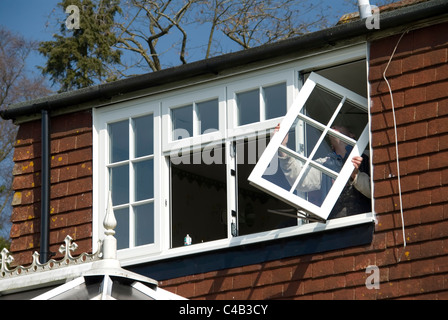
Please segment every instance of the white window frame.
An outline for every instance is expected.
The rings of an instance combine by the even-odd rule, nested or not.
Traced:
[[[226,160],[232,159],[229,146],[237,139],[255,137],[261,132],[265,134],[276,126],[284,117],[259,122],[242,126],[237,125],[235,97],[236,92],[267,86],[287,81],[287,113],[292,106],[302,84],[299,80],[299,72],[345,63],[359,59],[368,59],[366,42],[312,55],[298,59],[293,57],[288,61],[275,62],[271,65],[258,66],[251,70],[240,70],[233,74],[224,75],[208,82],[189,83],[172,90],[143,93],[140,97],[125,98],[121,101],[114,101],[115,105],[105,104],[93,109],[93,250],[98,250],[98,242],[104,235],[103,222],[107,204],[108,174],[106,164],[108,152],[104,144],[108,136],[106,123],[154,112],[154,136],[159,138],[154,141],[155,232],[154,245],[118,250],[118,257],[123,266],[161,260],[197,253],[201,253],[226,248],[324,231],[376,221],[373,212],[326,221],[326,223],[311,223],[280,229],[234,237],[230,235],[230,223],[228,223],[228,238],[184,247],[170,248],[170,203],[169,192],[170,188],[168,155],[171,150],[185,147],[192,151],[199,148],[202,144],[223,139],[226,145]],[[173,141],[171,137],[172,128],[169,109],[187,105],[191,102],[198,102],[207,100],[219,96],[219,131],[204,135]],[[236,194],[235,183],[228,183],[227,194]],[[231,199],[228,199],[228,221],[231,221]],[[236,179],[229,175],[229,179]]]
[[[286,100],[287,104],[286,108],[286,112],[288,111],[294,99],[294,95],[297,90],[298,82],[295,68],[286,69],[287,70],[265,72],[254,77],[236,80],[227,86],[228,108],[228,136],[231,137],[249,136],[254,133],[272,128],[284,117],[280,117],[271,119],[265,119],[265,108],[263,92],[262,88],[271,86],[282,83],[286,83]],[[242,125],[238,125],[237,94],[249,91],[258,89],[260,97],[260,121],[258,122]]]
[[[314,88],[318,85],[333,92],[342,96],[343,98],[328,124],[320,127],[323,131],[320,140],[324,139],[328,131],[342,139],[350,139],[330,128],[345,100],[347,100],[355,104],[361,109],[368,113],[368,101],[363,97],[317,74],[312,72],[301,89],[294,103],[281,123],[279,131],[275,134],[250,175],[249,180],[253,185],[278,198],[285,201],[299,210],[303,210],[306,215],[310,214],[318,219],[325,221],[328,217],[342,190],[346,184],[353,170],[353,166],[350,161],[346,161],[339,174],[327,169],[311,160],[313,153],[307,158],[298,154],[296,155],[306,162],[306,166],[318,166],[320,171],[325,172],[336,178],[330,191],[320,207],[293,193],[294,189],[288,191],[269,181],[263,178],[264,173],[273,159],[277,160],[277,154],[282,142],[288,133],[295,120],[298,116],[314,126],[314,120],[300,113]],[[369,141],[369,123],[367,123],[363,130],[361,135],[357,141],[351,141],[354,146],[348,158],[350,159],[363,153]],[[303,174],[306,170],[305,166],[301,173]]]
[[[130,154],[133,154],[133,128],[131,119],[152,114],[154,125],[154,136],[153,155],[143,157],[146,158],[153,158],[154,172],[154,200],[152,201],[154,205],[154,243],[135,247],[130,241],[130,248],[120,249],[119,252],[130,252],[132,256],[139,253],[144,254],[160,252],[162,240],[161,227],[162,222],[158,213],[162,210],[162,186],[163,180],[160,175],[161,161],[160,146],[161,142],[158,138],[161,131],[160,108],[160,104],[157,102],[142,101],[137,104],[129,102],[106,108],[102,108],[94,109],[93,116],[93,120],[95,133],[94,136],[93,160],[95,169],[93,180],[93,201],[94,213],[93,226],[94,230],[99,230],[99,234],[104,234],[104,228],[102,222],[107,209],[109,184],[109,163],[110,145],[109,140],[108,125],[114,123],[125,120],[129,120],[130,140]],[[133,186],[134,178],[131,172],[131,166],[129,166],[130,174],[129,173],[130,195],[128,206],[131,207],[136,204],[142,204],[148,202],[147,200],[139,201],[133,201]],[[95,243],[101,239],[94,234],[94,250],[96,247]],[[130,224],[130,239],[134,234],[134,230],[132,230],[132,224]],[[130,163],[135,159],[131,158],[127,160]]]
[[[225,88],[219,87],[214,87],[191,92],[181,93],[162,100],[162,121],[164,129],[161,136],[162,138],[162,145],[164,153],[174,150],[177,150],[194,146],[198,146],[207,142],[222,139],[225,137],[226,120],[226,103]],[[187,106],[188,105],[193,105],[193,136],[177,140],[173,140],[172,134],[173,130],[171,114],[171,110],[181,107]],[[198,121],[196,104],[203,102],[209,101],[214,99],[218,99],[218,107],[219,127],[217,131],[201,134],[198,133]]]

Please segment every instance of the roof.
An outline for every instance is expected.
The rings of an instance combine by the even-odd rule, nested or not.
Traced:
[[[116,220],[113,212],[110,193],[109,202],[104,221],[105,236],[99,245],[98,252],[90,254],[84,253],[73,258],[71,251],[77,250],[77,246],[69,235],[65,238],[65,244],[61,246],[59,251],[65,255],[61,260],[51,259],[44,263],[39,263],[39,254],[35,251],[32,264],[26,267],[20,266],[10,269],[9,265],[13,260],[6,248],[1,251],[0,294],[0,300],[126,300],[186,300],[184,298],[158,287],[157,281],[122,268],[116,254],[117,250],[115,235]]]
[[[112,99],[141,90],[149,90],[154,87],[173,83],[173,79],[180,81],[202,76],[212,79],[230,69],[244,66],[263,61],[293,54],[299,55],[305,50],[317,50],[326,46],[333,46],[338,42],[345,41],[359,37],[366,37],[378,31],[366,28],[365,20],[352,19],[348,22],[337,24],[336,26],[289,39],[238,52],[227,54],[175,67],[94,86],[41,98],[12,105],[0,113],[4,119],[16,119],[38,114],[44,109],[51,111],[77,106],[89,102],[95,101],[99,104],[106,103]],[[419,2],[422,0],[412,0],[418,4],[402,6],[397,9],[381,13],[381,29],[383,30],[442,15],[448,13],[448,4],[446,0],[434,0]]]

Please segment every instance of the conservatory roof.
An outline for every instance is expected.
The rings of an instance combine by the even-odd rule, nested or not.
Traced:
[[[34,252],[32,265],[26,266],[18,266],[14,268],[9,267],[13,260],[7,249],[1,250],[0,300],[132,300],[184,300],[184,298],[158,287],[157,281],[122,268],[116,256],[116,240],[114,236],[116,223],[110,200],[104,221],[105,234],[104,239],[100,242],[98,252],[90,254],[83,253],[78,256],[73,257],[70,253],[78,248],[69,235],[65,239],[65,244],[60,247],[59,252],[65,255],[59,260],[51,259],[44,263],[39,263],[39,253]]]

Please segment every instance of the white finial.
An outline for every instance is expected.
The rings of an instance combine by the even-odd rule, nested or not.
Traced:
[[[112,204],[112,198],[110,190],[109,192],[108,199],[108,203],[106,211],[106,215],[104,220],[103,225],[105,229],[105,238],[103,244],[103,259],[116,259],[117,241],[115,237],[114,238],[115,232],[115,228],[117,224],[114,214]]]

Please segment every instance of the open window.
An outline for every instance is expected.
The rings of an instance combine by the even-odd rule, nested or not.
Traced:
[[[361,156],[368,143],[368,114],[367,99],[328,79],[312,71],[281,124],[279,130],[272,138],[269,144],[254,168],[248,179],[251,184],[280,199],[297,209],[298,217],[323,221],[328,219],[338,199],[345,187],[353,171],[353,166],[350,160],[355,156]],[[341,141],[346,145],[346,155],[338,156],[333,150],[331,145]],[[278,168],[282,170],[287,179],[277,179],[278,174],[274,176],[272,168]],[[341,126],[348,130],[339,130]]]

